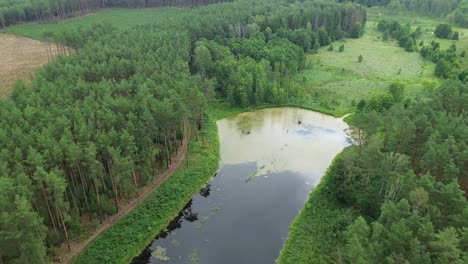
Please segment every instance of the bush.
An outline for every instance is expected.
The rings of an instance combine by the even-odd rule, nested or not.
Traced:
[[[439,24],[436,29],[434,33],[436,37],[445,39],[449,39],[452,35],[452,30],[450,25],[448,24]]]
[[[344,45],[343,44],[339,46],[339,50],[337,51],[341,52],[344,52]]]

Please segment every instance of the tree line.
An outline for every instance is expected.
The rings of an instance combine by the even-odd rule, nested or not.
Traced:
[[[358,109],[352,121],[359,128],[355,130],[359,145],[344,152],[331,169],[329,179],[329,191],[345,206],[351,208],[358,217],[342,234],[342,244],[338,243],[336,250],[330,254],[330,258],[340,263],[464,263],[467,257],[468,217],[468,203],[466,199],[468,191],[467,163],[466,150],[468,128],[466,112],[468,85],[457,80],[449,80],[436,89],[426,91],[418,99],[411,101],[405,100],[404,87],[400,84],[392,84],[386,96],[392,101],[390,106],[377,111],[371,106]]]
[[[408,11],[434,17],[443,17],[448,19],[451,23],[459,25],[463,27],[468,27],[468,0],[336,0],[339,2],[352,2],[361,4],[361,5],[370,7],[375,6],[386,6],[390,12]]]
[[[53,255],[54,247],[80,235],[83,228],[83,222],[101,222],[118,211],[121,203],[138,195],[139,189],[170,166],[172,157],[180,150],[180,146],[192,136],[197,137],[204,124],[204,111],[209,100],[216,96],[237,105],[284,102],[288,96],[295,96],[294,91],[286,80],[302,67],[304,52],[322,34],[322,41],[328,41],[350,35],[357,24],[365,25],[365,10],[359,5],[316,2],[294,2],[279,0],[243,0],[235,2],[208,6],[179,15],[160,24],[144,25],[121,31],[104,24],[81,28],[71,32],[47,33],[51,42],[76,50],[69,57],[61,56],[39,70],[30,84],[17,83],[10,99],[0,102],[0,195],[4,198],[0,204],[0,209],[8,215],[0,219],[0,260],[5,263],[44,263],[46,253]],[[298,40],[288,31],[301,33],[307,41],[297,46]]]
[[[168,6],[191,7],[216,3],[223,2],[229,2],[233,0],[144,0],[5,0],[0,3],[0,27],[5,27],[23,22],[38,21],[49,21],[82,15],[86,14],[90,12],[105,8],[143,8]]]

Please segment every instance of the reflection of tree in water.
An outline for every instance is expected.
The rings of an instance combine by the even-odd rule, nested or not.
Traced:
[[[198,220],[198,213],[194,213],[191,206],[192,204],[192,200],[190,200],[190,206],[186,207],[186,208],[183,212],[183,216],[184,220],[191,222],[194,222]]]
[[[251,112],[244,114],[239,115],[236,119],[236,126],[242,133],[246,134],[250,134],[250,131],[254,128],[262,127],[263,126],[264,116],[263,118],[263,113],[259,111],[253,111],[255,112]]]
[[[173,231],[182,227],[182,222],[185,220],[190,222],[194,222],[198,220],[198,213],[194,213],[192,210],[192,204],[193,200],[190,200],[184,208],[180,212],[177,217],[172,220],[168,225],[165,230],[161,231],[155,238],[152,243],[145,248],[140,255],[134,258],[129,264],[143,264],[150,263],[151,257],[152,252],[151,247],[154,241],[154,240],[163,239],[167,237]]]
[[[200,190],[199,194],[204,197],[205,197],[205,198],[209,196],[211,191],[211,184],[207,184],[205,187]]]

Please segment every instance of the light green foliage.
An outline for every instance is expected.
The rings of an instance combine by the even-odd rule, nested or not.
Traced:
[[[166,261],[171,259],[166,255],[166,249],[162,247],[158,246],[157,246],[155,250],[151,253],[151,256],[161,261]]]
[[[442,39],[435,37],[434,31],[441,22],[438,18],[423,16],[425,15],[411,13],[407,11],[401,11],[397,14],[391,14],[388,9],[384,9],[379,7],[376,7],[368,9],[368,19],[372,21],[377,21],[386,20],[390,21],[395,20],[404,25],[409,23],[414,31],[418,26],[421,30],[421,34],[418,41],[423,41],[423,43],[428,44],[434,41],[439,42],[441,50],[446,50],[454,43],[456,43],[458,47],[468,47],[468,28],[458,27],[452,25],[452,30],[459,33],[459,40]],[[462,59],[461,68],[468,68],[468,57]]]
[[[397,81],[404,85],[406,94],[411,98],[422,91],[424,83],[436,83],[440,82],[433,76],[435,64],[424,60],[418,53],[409,53],[398,47],[395,43],[383,42],[379,39],[380,34],[376,29],[376,23],[368,21],[366,33],[360,39],[347,39],[345,43],[346,47],[343,52],[326,52],[327,47],[321,48],[317,55],[307,55],[306,69],[300,72],[295,79],[297,83],[305,87],[305,97],[300,102],[304,105],[339,116],[354,111],[355,105],[362,99],[371,97],[379,94],[386,93],[390,84]],[[364,50],[366,54],[362,54],[365,58],[362,63],[357,63],[357,55]]]
[[[98,23],[107,23],[118,29],[127,29],[139,25],[150,23],[160,23],[168,19],[169,17],[186,12],[184,9],[174,8],[162,8],[158,9],[109,9],[81,17],[60,21],[56,23],[33,23],[21,24],[5,28],[0,31],[13,34],[20,36],[27,37],[39,40],[44,40],[43,32],[55,32],[53,33],[75,30],[80,26],[85,27]]]

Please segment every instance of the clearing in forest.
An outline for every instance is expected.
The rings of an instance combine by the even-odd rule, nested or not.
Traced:
[[[320,48],[317,54],[309,54],[307,58],[308,67],[296,77],[296,81],[304,86],[309,96],[308,102],[306,104],[313,108],[340,115],[354,111],[355,107],[360,100],[387,91],[389,85],[393,82],[405,83],[407,95],[413,95],[426,86],[434,86],[439,82],[434,76],[435,64],[422,58],[418,52],[408,52],[397,45],[395,40],[382,41],[381,33],[376,30],[377,22],[367,22],[364,36],[357,39],[348,39],[332,43],[334,51],[330,51],[328,46]],[[339,52],[339,45],[344,45],[344,52]],[[360,55],[364,56],[362,62],[357,61]]]
[[[49,61],[47,49],[48,49],[48,45],[42,42],[35,40],[16,36],[8,34],[0,34],[0,98],[5,98],[9,96],[15,83],[18,79],[23,80],[27,80],[30,75],[34,73],[36,69]],[[55,47],[51,47],[54,54],[55,54]]]

